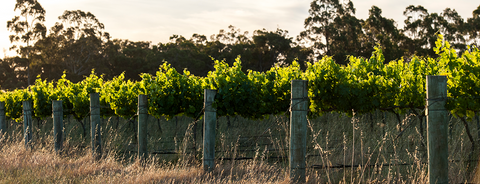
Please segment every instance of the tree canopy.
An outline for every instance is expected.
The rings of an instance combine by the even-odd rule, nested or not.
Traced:
[[[18,0],[14,8],[20,14],[7,22],[7,28],[11,33],[12,49],[17,51],[18,56],[0,59],[0,89],[26,88],[33,80],[31,76],[39,76],[43,79],[53,80],[58,79],[66,72],[68,79],[74,82],[79,81],[94,70],[99,74],[103,74],[107,80],[124,73],[125,79],[140,80],[140,73],[154,74],[163,63],[167,62],[180,73],[187,68],[195,76],[206,76],[208,72],[214,70],[214,60],[222,60],[231,65],[240,55],[244,70],[267,71],[273,66],[290,64],[296,60],[304,67],[306,62],[314,63],[325,56],[331,56],[340,64],[346,64],[349,55],[369,58],[375,47],[382,48],[386,63],[403,57],[406,61],[413,56],[428,57],[437,57],[433,49],[438,33],[443,34],[445,40],[449,41],[456,50],[460,52],[479,44],[480,26],[480,5],[472,13],[472,17],[464,19],[453,9],[446,7],[444,11],[439,13],[431,13],[422,6],[408,6],[403,13],[405,26],[401,29],[394,20],[383,16],[380,8],[372,5],[367,20],[356,18],[354,4],[349,0],[313,0],[310,4],[309,15],[305,18],[304,25],[305,30],[298,35],[290,36],[288,31],[280,28],[273,30],[259,29],[249,33],[232,25],[212,35],[193,34],[190,38],[180,35],[172,35],[167,43],[154,43],[147,41],[133,41],[124,39],[112,38],[108,32],[106,26],[93,13],[80,10],[67,10],[58,17],[58,21],[48,30],[44,25],[46,12],[37,0]]]

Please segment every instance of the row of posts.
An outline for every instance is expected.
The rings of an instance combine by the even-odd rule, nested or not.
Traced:
[[[447,126],[448,119],[447,112],[445,105],[447,94],[446,76],[427,76],[427,106],[426,113],[427,119],[428,153],[428,169],[429,183],[448,183],[448,161]],[[306,180],[306,146],[307,124],[308,96],[308,83],[304,80],[293,80],[291,83],[291,101],[289,159],[289,170],[290,178],[292,183],[304,183]],[[215,133],[217,117],[216,110],[212,106],[217,91],[206,89],[204,96],[204,119],[203,156],[202,165],[205,171],[212,171],[215,167]],[[101,127],[99,93],[91,93],[90,98],[91,140],[92,152],[95,159],[101,158],[102,151],[101,142]],[[148,156],[147,147],[147,132],[148,100],[146,95],[138,95],[138,157],[143,160]],[[61,152],[63,141],[63,114],[62,101],[52,101],[54,132],[54,144],[56,153]],[[24,127],[24,137],[26,149],[31,148],[32,130],[32,104],[28,101],[23,101]],[[0,102],[0,135],[6,132],[5,106],[5,102]]]

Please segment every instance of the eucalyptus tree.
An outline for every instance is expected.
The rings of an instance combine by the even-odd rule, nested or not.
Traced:
[[[439,14],[435,13],[430,13],[424,20],[422,25],[426,31],[426,33],[424,36],[426,41],[426,45],[423,48],[427,50],[428,56],[433,57],[438,56],[434,53],[433,49],[437,40],[437,34],[443,34],[445,39],[453,44],[457,41],[454,36],[456,32],[459,32],[454,28],[456,27],[455,23],[458,23],[460,27],[463,20],[458,16],[452,19],[461,19],[449,24],[446,18],[453,18],[448,16],[443,13]]]
[[[0,61],[0,89],[5,90],[11,90],[24,87],[26,84],[26,77],[23,76],[27,74],[25,74],[25,71],[19,70],[21,68],[26,66],[27,60],[26,58],[21,58],[17,56],[15,57],[6,57],[2,60],[1,58]]]
[[[108,77],[118,76],[122,73],[125,73],[125,78],[133,80],[141,80],[139,73],[150,73],[155,74],[149,70],[157,70],[160,65],[161,59],[157,62],[157,59],[154,58],[155,53],[153,53],[153,49],[150,42],[144,41],[139,41],[121,40],[115,39],[113,43],[115,43],[118,47],[114,50],[108,50],[112,48],[110,44],[106,44],[109,46],[104,47],[104,58],[105,60],[102,65],[98,67],[104,67],[103,65],[108,64],[108,67],[104,68],[97,68],[103,71],[107,70],[105,73],[109,75]]]
[[[459,50],[459,52],[462,52],[466,50],[466,45],[465,30],[466,24],[464,20],[458,13],[455,9],[446,8],[440,15],[444,21],[443,26],[444,26],[441,33],[444,35],[445,40],[449,42],[454,48]]]
[[[353,7],[353,3],[350,1],[348,4],[344,5],[345,9],[341,15],[341,16],[334,19],[334,23],[330,26],[334,29],[331,36],[332,40],[330,49],[335,60],[340,64],[344,64],[348,63],[348,56],[356,56],[369,57],[371,54],[371,52],[366,52],[365,42],[361,39],[365,37],[362,28],[363,20],[358,19],[354,16],[355,10]]]
[[[365,33],[365,39],[361,41],[363,41],[367,50],[366,52],[369,53],[373,52],[374,45],[380,45],[383,50],[383,53],[385,57],[385,63],[395,59],[401,58],[404,54],[403,50],[399,47],[402,43],[404,35],[397,29],[395,21],[393,19],[389,19],[382,16],[382,10],[376,6],[372,6],[369,12],[369,17],[362,23],[362,27]]]
[[[11,20],[7,22],[7,29],[15,34],[9,36],[10,42],[19,44],[11,47],[10,50],[15,50],[21,57],[25,57],[27,60],[26,71],[27,69],[27,84],[30,85],[30,68],[31,62],[30,57],[32,45],[38,40],[46,36],[46,28],[44,24],[46,11],[37,0],[17,0],[15,6],[14,11],[19,11],[20,15],[15,17]]]
[[[403,29],[404,34],[409,38],[406,41],[405,48],[410,56],[414,54],[427,55],[422,52],[429,49],[423,47],[427,44],[426,36],[428,35],[426,28],[422,25],[424,20],[429,16],[428,10],[424,8],[424,7],[420,5],[417,6],[409,5],[402,14],[408,18],[404,21],[405,25]]]
[[[170,37],[170,42],[166,43],[160,43],[156,45],[154,52],[158,52],[157,58],[163,58],[161,59],[156,59],[159,61],[165,61],[180,72],[186,69],[195,75],[205,75],[209,70],[209,66],[211,66],[213,62],[210,57],[200,50],[201,47],[197,46],[197,42],[180,35],[174,35]]]
[[[472,13],[472,17],[467,19],[467,22],[465,26],[464,33],[468,34],[468,40],[471,44],[476,46],[479,47],[480,33],[480,6],[478,6]]]
[[[110,38],[110,34],[104,31],[104,24],[99,21],[92,13],[79,10],[73,11],[65,11],[58,19],[62,22],[56,24],[56,29],[59,29],[59,43],[62,47],[60,52],[63,54],[63,66],[68,72],[78,76],[87,75],[102,59],[102,54],[103,46]]]
[[[405,21],[405,26],[404,30],[407,35],[410,36],[411,45],[408,49],[411,54],[416,54],[422,56],[436,57],[436,55],[432,48],[435,47],[435,43],[437,39],[437,34],[443,34],[445,39],[450,42],[453,46],[461,51],[465,50],[466,46],[465,45],[466,42],[463,34],[464,22],[463,18],[453,9],[447,8],[441,13],[429,13],[424,7],[411,5],[404,10],[404,15],[408,17]]]
[[[293,38],[288,36],[288,31],[277,28],[277,31],[267,31],[266,29],[254,31],[253,41],[254,45],[254,57],[255,55],[259,56],[256,59],[254,58],[255,63],[250,63],[250,68],[259,71],[265,71],[269,69],[277,63],[282,64],[292,63],[291,57],[289,61],[287,59],[289,52],[292,48]]]
[[[35,54],[34,56],[36,61],[35,66],[38,66],[42,68],[42,72],[41,76],[43,79],[47,78],[50,80],[59,79],[62,75],[66,68],[63,67],[64,55],[62,52],[64,39],[60,34],[64,26],[57,24],[50,29],[49,34],[45,37],[37,41],[32,49]]]
[[[338,0],[315,0],[310,3],[309,16],[305,19],[304,24],[305,30],[300,33],[300,38],[306,40],[312,44],[315,50],[315,55],[320,55],[322,54],[331,55],[330,44],[332,41],[331,37],[333,30],[332,26],[334,19],[340,16],[343,8]]]
[[[232,64],[238,56],[241,56],[243,63],[254,60],[254,58],[258,58],[258,55],[253,55],[254,46],[255,48],[251,35],[250,37],[248,31],[242,31],[234,26],[230,25],[228,31],[221,29],[218,34],[210,35],[210,41],[206,45],[206,50],[207,55],[215,59],[222,60],[230,64]]]
[[[334,57],[336,61],[342,64],[346,64],[346,56],[353,55],[364,56],[364,48],[360,40],[364,36],[361,27],[362,20],[356,18],[354,4],[349,0],[315,0],[310,4],[309,15],[304,21],[305,31],[301,32],[297,41],[306,40],[308,44],[312,45],[315,57],[319,58],[322,55],[329,55]]]

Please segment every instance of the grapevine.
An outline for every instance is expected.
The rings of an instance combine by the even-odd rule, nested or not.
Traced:
[[[434,51],[438,54],[438,58],[423,58],[414,56],[406,62],[404,58],[386,63],[381,49],[376,47],[370,58],[349,57],[349,63],[345,66],[337,64],[332,58],[327,56],[315,63],[306,63],[306,69],[302,71],[296,60],[288,66],[275,66],[265,72],[249,71],[243,72],[239,56],[231,67],[225,61],[214,61],[214,71],[209,72],[206,77],[193,76],[187,69],[180,73],[165,62],[154,75],[142,73],[140,81],[126,80],[123,74],[105,82],[102,76],[97,76],[94,71],[82,81],[74,83],[66,79],[65,73],[59,81],[36,80],[35,84],[26,89],[19,89],[0,93],[0,100],[5,102],[7,118],[19,120],[22,114],[22,101],[29,100],[33,101],[34,113],[35,118],[44,118],[51,115],[51,100],[62,100],[66,116],[72,114],[77,120],[86,117],[89,113],[89,93],[99,93],[103,116],[115,115],[126,118],[136,116],[138,95],[148,95],[149,114],[158,117],[171,117],[181,114],[191,117],[195,117],[202,112],[204,88],[217,90],[214,105],[219,116],[230,116],[239,115],[251,119],[261,118],[266,115],[286,112],[290,105],[290,81],[299,79],[308,80],[309,114],[314,117],[330,111],[349,114],[356,113],[368,113],[376,110],[401,111],[425,106],[425,87],[427,75],[447,75],[448,97],[446,107],[451,113],[464,117],[473,117],[480,108],[480,50],[474,47],[458,56],[455,50],[439,36]]]

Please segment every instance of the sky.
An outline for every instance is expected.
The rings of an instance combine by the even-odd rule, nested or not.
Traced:
[[[312,0],[188,0],[67,0],[38,0],[46,11],[46,20],[45,25],[49,29],[58,21],[58,17],[66,10],[80,10],[93,13],[105,27],[105,31],[111,34],[111,38],[126,39],[133,41],[150,41],[154,44],[168,42],[170,36],[176,34],[189,38],[195,33],[207,36],[217,34],[221,28],[227,30],[230,24],[243,31],[247,31],[252,35],[253,31],[265,28],[269,31],[273,31],[278,28],[289,31],[289,37],[296,37],[304,28],[303,22],[308,16],[309,7]],[[428,0],[352,0],[356,11],[356,17],[360,19],[367,19],[369,9],[374,5],[382,9],[382,16],[395,20],[399,28],[403,27],[405,18],[402,13],[408,5],[422,5],[431,13],[440,13],[447,7],[454,9],[465,19],[472,17],[472,11],[479,6],[480,2],[473,0],[438,0],[434,1]],[[11,44],[8,37],[12,33],[7,30],[6,23],[20,13],[14,11],[16,0],[1,0],[0,5],[0,57],[16,55],[11,51],[7,51]]]

